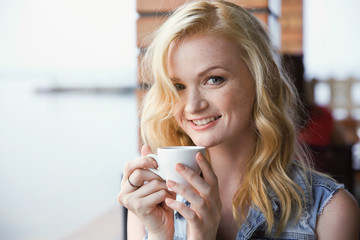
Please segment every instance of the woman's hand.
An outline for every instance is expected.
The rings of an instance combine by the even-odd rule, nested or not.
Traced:
[[[196,174],[190,169],[181,164],[176,164],[176,169],[180,175],[184,177],[189,182],[192,187],[188,187],[171,181],[167,181],[167,186],[175,192],[182,196],[192,204],[190,208],[185,205],[170,198],[167,198],[165,202],[171,208],[177,211],[187,220],[188,226],[187,232],[188,236],[188,239],[194,240],[199,239],[216,239],[217,230],[221,219],[221,208],[222,206],[220,198],[217,178],[210,164],[201,153],[197,153],[196,159],[202,171],[204,179]]]
[[[149,170],[147,168],[157,168],[158,166],[155,160],[146,157],[151,151],[148,145],[142,146],[141,157],[133,160],[127,163],[124,169],[122,182],[121,183],[121,190],[118,196],[118,200],[122,205],[135,214],[148,230],[149,238],[160,239],[172,239],[174,234],[173,210],[167,206],[164,202],[166,198],[175,199],[175,193],[169,191],[163,179]]]

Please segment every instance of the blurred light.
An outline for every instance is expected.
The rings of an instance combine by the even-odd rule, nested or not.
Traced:
[[[360,108],[356,108],[358,109],[353,109],[351,113],[351,117],[356,120],[359,121],[360,121]],[[358,131],[357,135],[358,133],[359,139],[360,137],[360,127],[359,127]]]
[[[135,43],[135,32],[136,14],[134,1],[100,0],[24,0],[13,1],[8,0],[0,2],[0,8],[10,13],[0,16],[0,22],[7,22],[12,27],[8,27],[4,24],[0,24],[0,33],[2,37],[0,49],[2,53],[0,57],[0,70],[26,70],[30,69],[54,71],[63,70],[110,70],[124,68],[135,67],[137,51]]]
[[[346,119],[349,115],[349,111],[347,109],[343,108],[336,108],[331,112],[333,112],[333,116],[335,120],[342,120]]]
[[[304,32],[304,58],[305,70],[307,78],[328,79],[328,78],[345,79],[351,77],[360,78],[360,61],[358,61],[358,56],[360,52],[360,27],[353,27],[360,22],[360,14],[358,14],[360,7],[360,1],[356,0],[346,0],[342,1],[334,0],[303,0],[304,8],[303,12],[304,16],[303,26]]]
[[[360,105],[360,84],[359,82],[357,83],[352,84],[351,89],[351,98],[354,105]]]
[[[314,93],[315,99],[315,103],[319,105],[324,106],[329,105],[331,97],[331,90],[329,84],[319,82],[319,83],[315,85]]]

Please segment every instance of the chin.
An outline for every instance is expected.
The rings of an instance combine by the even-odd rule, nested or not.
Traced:
[[[196,146],[202,146],[208,148],[210,148],[215,146],[219,144],[219,142],[214,141],[215,139],[210,140],[198,139],[194,139],[193,141]]]

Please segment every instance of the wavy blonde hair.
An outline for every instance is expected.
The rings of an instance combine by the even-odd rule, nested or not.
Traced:
[[[292,83],[282,70],[266,29],[252,14],[237,5],[224,1],[195,1],[186,4],[177,9],[172,15],[156,32],[153,40],[141,61],[142,77],[151,86],[143,102],[141,118],[141,129],[143,141],[149,144],[153,150],[161,146],[182,145],[195,145],[188,135],[179,127],[172,114],[172,106],[178,99],[177,91],[169,77],[167,66],[167,61],[170,45],[178,43],[186,37],[193,34],[204,33],[227,38],[236,43],[241,50],[241,56],[248,66],[256,84],[256,98],[252,114],[253,124],[257,134],[256,145],[254,155],[248,163],[242,183],[233,198],[233,214],[238,223],[240,218],[239,209],[242,214],[246,206],[251,204],[262,212],[267,220],[267,229],[270,233],[275,226],[278,234],[284,229],[291,216],[292,209],[297,209],[297,218],[301,215],[304,204],[304,192],[289,176],[290,169],[293,164],[297,164],[304,168],[306,155],[297,141],[297,125],[296,110],[299,106],[297,93]],[[280,222],[275,221],[272,203],[269,194],[270,190],[276,194],[280,202]]]

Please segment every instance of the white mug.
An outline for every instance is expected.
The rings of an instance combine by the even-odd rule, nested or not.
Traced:
[[[178,162],[193,170],[195,173],[200,175],[201,171],[196,161],[196,153],[201,152],[205,157],[205,147],[197,146],[174,146],[172,147],[163,147],[157,149],[157,155],[153,154],[149,154],[146,156],[156,160],[158,164],[158,169],[149,168],[151,171],[158,175],[165,180],[172,180],[179,183],[189,186],[188,182],[175,170],[175,166]]]

